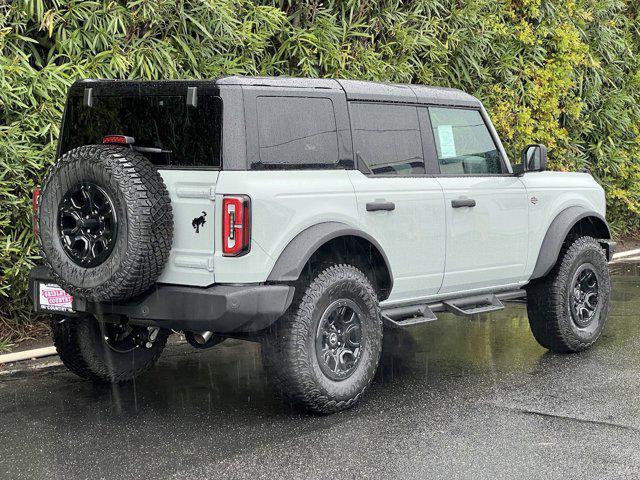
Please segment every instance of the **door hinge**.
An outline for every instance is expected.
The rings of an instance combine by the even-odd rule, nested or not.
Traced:
[[[213,272],[214,270],[214,257],[204,257],[186,256],[176,256],[174,260],[174,264],[179,267],[199,269],[208,270],[206,271]]]
[[[176,189],[176,193],[178,197],[183,198],[202,198],[211,200],[215,202],[215,186],[207,188],[187,187],[180,187]]]

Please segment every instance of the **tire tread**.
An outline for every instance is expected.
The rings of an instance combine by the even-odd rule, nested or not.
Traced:
[[[312,316],[316,304],[324,292],[332,288],[332,284],[340,280],[351,280],[357,283],[365,296],[369,298],[374,306],[381,336],[377,339],[381,344],[382,327],[380,309],[374,289],[363,273],[355,267],[347,264],[337,264],[324,269],[310,281],[297,286],[291,308],[276,324],[268,336],[264,345],[266,349],[265,360],[267,369],[277,389],[291,402],[315,413],[328,414],[349,408],[356,404],[370,383],[373,374],[366,383],[347,399],[339,400],[330,398],[319,389],[313,375],[307,351],[307,335],[312,327]],[[374,374],[380,357],[379,352],[370,359],[370,365],[362,366]]]
[[[141,355],[133,356],[132,361],[128,362],[128,367],[123,369],[115,370],[112,365],[102,354],[103,350],[82,348],[89,340],[90,328],[95,328],[97,321],[89,318],[80,319],[66,319],[61,322],[54,322],[52,330],[55,347],[62,362],[71,372],[82,378],[96,382],[109,383],[117,383],[129,381],[146,371],[157,362],[163,351],[168,337],[167,332],[160,331],[154,343],[152,355],[145,358]],[[114,352],[110,355],[119,355]]]
[[[540,345],[556,353],[570,353],[584,350],[590,347],[599,337],[601,330],[598,334],[588,341],[578,338],[572,331],[569,325],[566,292],[572,269],[576,260],[587,252],[594,252],[600,267],[605,269],[607,282],[601,286],[603,298],[608,302],[610,287],[606,257],[596,239],[586,236],[570,237],[565,243],[560,253],[557,263],[548,275],[531,283],[527,287],[527,307],[530,327],[534,336]],[[603,323],[607,313],[607,307],[601,313]]]
[[[169,194],[161,176],[151,162],[138,152],[124,147],[109,145],[87,145],[69,151],[52,166],[42,188],[42,198],[46,196],[50,184],[55,181],[65,184],[67,180],[60,171],[79,167],[106,170],[115,181],[124,196],[129,230],[126,252],[121,263],[108,280],[99,285],[89,288],[78,285],[65,275],[70,260],[49,248],[49,242],[42,242],[42,235],[53,235],[52,229],[56,229],[55,222],[51,217],[57,212],[43,212],[40,204],[38,213],[40,235],[39,240],[43,259],[58,284],[71,294],[94,301],[115,301],[134,297],[142,293],[152,286],[160,275],[168,259],[173,240],[173,216]]]

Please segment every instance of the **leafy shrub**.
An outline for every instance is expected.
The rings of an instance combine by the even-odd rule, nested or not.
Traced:
[[[0,0],[0,230],[0,319],[19,322],[30,317],[25,275],[37,254],[32,233],[30,195],[53,160],[66,89],[76,79],[89,77],[158,79],[179,78],[211,78],[230,74],[320,76],[431,84],[461,88],[483,99],[510,154],[514,157],[525,143],[542,142],[550,147],[550,166],[561,171],[588,167],[606,188],[610,218],[618,235],[640,229],[640,130],[639,7],[635,0],[351,0],[336,1],[166,0]]]

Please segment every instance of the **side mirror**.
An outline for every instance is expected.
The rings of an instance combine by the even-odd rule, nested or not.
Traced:
[[[526,171],[542,171],[546,170],[547,160],[547,147],[541,144],[531,144],[524,148],[521,158],[522,165],[521,170]]]

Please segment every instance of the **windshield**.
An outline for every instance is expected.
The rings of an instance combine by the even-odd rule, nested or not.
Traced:
[[[83,105],[83,97],[70,96],[67,106],[60,146],[61,155],[74,148],[84,145],[102,143],[102,139],[108,135],[125,135],[135,138],[134,146],[153,163],[158,166],[199,167],[220,167],[220,143],[222,103],[220,97],[208,96],[198,96],[198,107],[187,106],[185,96],[96,96],[91,107]]]

